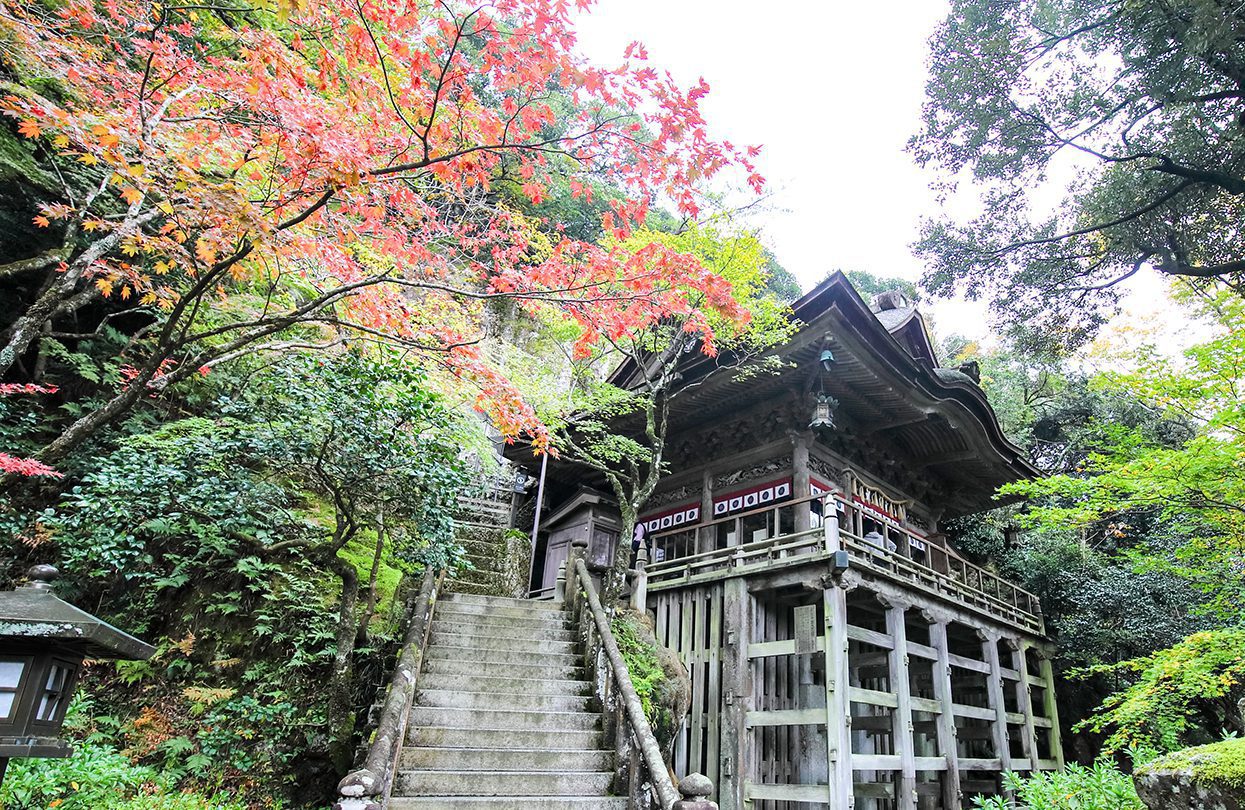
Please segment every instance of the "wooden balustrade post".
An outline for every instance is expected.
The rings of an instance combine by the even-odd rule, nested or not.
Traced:
[[[842,549],[841,534],[836,500],[833,494],[828,494],[823,501],[823,525],[826,551],[833,552]]]
[[[646,569],[648,561],[648,554],[647,543],[642,542],[638,550],[632,586],[631,607],[641,613],[645,613],[647,609],[647,574]]]
[[[560,564],[555,581],[554,594],[555,601],[565,601],[566,595],[567,573],[567,563],[565,560]]]

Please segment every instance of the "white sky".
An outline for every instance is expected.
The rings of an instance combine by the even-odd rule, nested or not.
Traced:
[[[761,7],[732,0],[600,0],[592,12],[579,18],[580,52],[601,65],[617,65],[627,45],[637,39],[646,45],[652,67],[669,70],[685,86],[704,76],[712,91],[702,104],[713,135],[740,144],[759,144],[765,147],[758,164],[772,194],[771,202],[754,219],[768,245],[806,289],[834,269],[855,269],[916,280],[923,269],[908,247],[918,236],[921,216],[936,213],[938,203],[928,185],[932,177],[918,169],[903,147],[918,128],[926,78],[927,41],[948,8],[942,0],[895,0],[853,3],[805,0]],[[980,339],[989,334],[984,304],[945,301],[925,305],[943,334],[953,332]],[[1153,274],[1139,281],[1127,304],[1139,319],[1165,319],[1163,286]]]
[[[669,70],[685,86],[703,75],[712,89],[703,106],[714,136],[764,147],[759,166],[773,195],[769,212],[760,218],[764,238],[783,264],[808,288],[834,269],[862,269],[880,275],[918,277],[922,269],[907,247],[916,238],[921,214],[933,210],[936,203],[925,178],[902,149],[918,125],[926,75],[927,39],[946,10],[945,3],[923,0],[860,3],[794,2],[782,10],[727,0],[599,0],[595,10],[579,20],[581,52],[601,65],[618,63],[628,42],[640,39],[647,47],[652,67]]]

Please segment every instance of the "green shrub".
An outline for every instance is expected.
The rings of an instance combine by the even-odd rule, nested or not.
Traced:
[[[198,794],[176,790],[169,776],[154,768],[134,764],[123,754],[108,746],[85,742],[76,745],[74,755],[63,759],[12,759],[0,793],[0,804],[7,810],[100,810],[105,807],[117,810],[244,810],[245,805],[227,800],[211,799]]]
[[[1011,772],[1004,774],[1004,786],[1015,795],[1017,802],[1014,806],[1002,797],[976,798],[973,806],[982,810],[1106,810],[1146,810],[1136,793],[1131,777],[1117,769],[1111,761],[1101,760],[1088,768],[1073,763],[1063,772],[1040,772],[1027,777]]]
[[[637,620],[633,615],[624,613],[614,617],[611,623],[611,628],[630,674],[632,684],[636,691],[646,715],[651,723],[657,723],[659,710],[653,701],[666,677],[658,659],[656,649],[646,642],[637,624]]]
[[[1127,685],[1107,698],[1091,717],[1078,724],[1076,729],[1108,734],[1102,749],[1108,753],[1140,746],[1169,751],[1205,740],[1204,718],[1209,714],[1217,717],[1221,725],[1238,729],[1236,705],[1245,695],[1245,628],[1229,628],[1195,633],[1172,647],[1141,657],[1117,663],[1087,668],[1083,673],[1128,678]]]

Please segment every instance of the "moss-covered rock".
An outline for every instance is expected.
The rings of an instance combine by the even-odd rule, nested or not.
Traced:
[[[618,612],[610,624],[631,676],[632,683],[642,703],[667,762],[672,758],[675,738],[690,705],[690,676],[674,650],[659,645],[653,631],[652,618],[645,613],[629,610]]]
[[[1185,749],[1159,758],[1138,768],[1134,775],[1137,792],[1150,810],[1187,810],[1194,807],[1203,810],[1245,810],[1245,739],[1231,739],[1218,743]]]

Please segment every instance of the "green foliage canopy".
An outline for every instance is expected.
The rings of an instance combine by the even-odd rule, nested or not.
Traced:
[[[956,0],[932,39],[932,65],[922,129],[909,144],[919,164],[938,170],[948,194],[961,179],[970,178],[983,200],[981,212],[966,224],[944,217],[928,223],[917,249],[931,263],[924,283],[934,292],[989,296],[1007,323],[1033,340],[1068,347],[1083,343],[1105,320],[1120,280],[1148,266],[1174,276],[1225,281],[1238,286],[1245,277],[1245,247],[1239,226],[1245,189],[1245,13],[1238,7],[1209,0],[1170,0],[1163,2],[1072,0],[998,3],[987,0]]]

